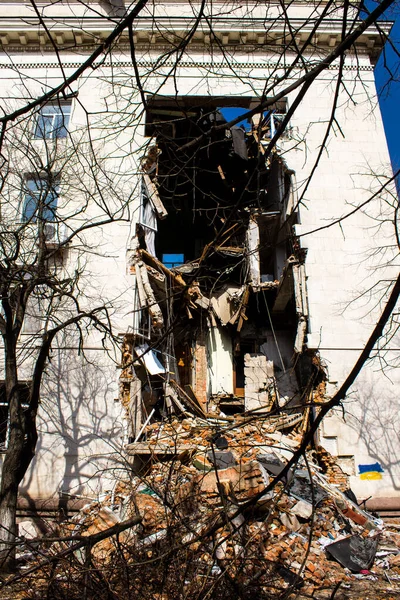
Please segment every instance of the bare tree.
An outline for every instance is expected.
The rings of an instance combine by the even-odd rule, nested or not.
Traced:
[[[5,367],[5,373],[2,399],[8,408],[7,438],[1,481],[0,508],[2,527],[2,549],[10,559],[9,546],[15,535],[15,520],[18,488],[35,453],[37,438],[37,414],[43,377],[50,358],[52,345],[57,338],[69,331],[78,347],[83,347],[85,338],[93,331],[111,354],[114,341],[110,319],[113,312],[112,299],[102,300],[95,290],[88,291],[89,257],[103,252],[101,243],[90,243],[90,235],[92,228],[105,226],[119,219],[127,219],[129,198],[122,200],[115,192],[116,181],[111,181],[105,173],[99,144],[91,140],[86,131],[75,131],[73,136],[68,135],[69,103],[57,100],[46,105],[37,113],[7,131],[3,141],[4,167],[1,192],[1,293],[2,309],[0,321]],[[94,177],[89,181],[85,176],[87,168]],[[87,211],[91,211],[92,219],[86,219]]]

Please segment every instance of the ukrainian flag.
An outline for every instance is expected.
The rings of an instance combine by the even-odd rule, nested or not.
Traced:
[[[377,463],[362,465],[358,465],[359,473],[361,480],[378,480],[382,479],[382,474],[384,470],[378,462]]]

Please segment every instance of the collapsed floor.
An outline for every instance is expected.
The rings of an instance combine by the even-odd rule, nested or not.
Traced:
[[[26,540],[23,552],[19,554],[20,574],[4,582],[2,593],[7,594],[8,585],[15,592],[22,579],[31,599],[44,598],[82,598],[83,588],[87,598],[155,598],[166,600],[189,598],[284,598],[297,597],[331,598],[336,589],[335,598],[366,598],[351,594],[357,580],[381,586],[374,597],[387,597],[400,592],[400,526],[384,524],[382,520],[362,510],[349,490],[346,477],[329,454],[320,448],[308,450],[301,461],[284,478],[269,489],[269,485],[298,447],[306,423],[302,418],[293,425],[293,417],[244,417],[240,415],[230,419],[207,419],[185,415],[147,425],[141,454],[135,447],[136,476],[119,480],[114,492],[102,501],[87,505],[80,513],[51,533],[53,542]],[[131,519],[139,515],[140,522],[133,525]],[[95,543],[100,531],[106,538]],[[111,537],[115,527],[120,528],[119,534]]]
[[[250,110],[258,103],[252,98],[174,97],[155,97],[150,98],[147,108],[145,132],[151,139],[142,162],[140,213],[128,260],[136,283],[132,330],[126,333],[122,360],[121,399],[126,409],[131,441],[138,441],[144,424],[158,420],[164,415],[182,414],[189,403],[199,417],[221,412],[227,415],[261,409],[289,414],[294,409],[312,403],[325,374],[315,354],[307,350],[308,308],[304,251],[296,239],[295,226],[299,218],[294,175],[278,152],[268,152],[269,144],[285,116],[285,99],[265,113],[253,115],[249,121],[230,126],[231,111]]]

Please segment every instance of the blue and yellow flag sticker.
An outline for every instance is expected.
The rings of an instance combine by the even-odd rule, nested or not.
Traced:
[[[364,465],[358,465],[359,473],[361,480],[378,480],[382,479],[383,468],[377,461],[376,463]]]

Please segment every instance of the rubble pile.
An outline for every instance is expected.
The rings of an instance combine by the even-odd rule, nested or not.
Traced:
[[[348,486],[348,477],[339,466],[336,462],[335,458],[331,455],[322,447],[322,446],[318,446],[318,463],[323,467],[325,475],[327,476],[329,482],[338,485],[342,491],[346,490]]]
[[[139,512],[141,523],[117,536],[103,540],[91,549],[91,560],[96,569],[106,569],[109,579],[121,583],[121,571],[117,567],[123,561],[124,569],[131,568],[130,580],[144,597],[158,597],[166,600],[209,593],[211,598],[229,598],[233,589],[247,589],[244,599],[256,593],[261,598],[270,598],[295,590],[305,596],[324,589],[332,590],[339,584],[349,586],[358,579],[374,580],[379,578],[394,589],[400,579],[400,532],[362,510],[348,495],[342,473],[335,465],[335,460],[323,449],[308,449],[302,460],[274,485],[270,485],[302,441],[298,431],[304,424],[290,426],[294,416],[257,418],[238,415],[231,419],[187,416],[149,424],[143,431],[144,440],[133,445],[140,451],[141,463],[139,472],[129,481],[121,481],[103,502],[90,504],[62,528],[62,535],[88,536],[123,522]],[[81,551],[74,554],[75,560],[84,565],[87,555]],[[55,554],[60,551],[60,544],[53,544],[49,552]],[[163,594],[157,596],[162,581]]]
[[[36,590],[28,597],[33,600],[44,597],[76,599],[85,588],[86,598],[142,599],[176,600],[190,597],[223,600],[234,598],[252,599],[293,598],[331,598],[339,586],[350,593],[336,598],[365,598],[365,591],[352,595],[353,586],[381,585],[374,598],[394,598],[400,590],[400,526],[385,524],[382,520],[360,509],[332,456],[321,448],[308,448],[302,458],[284,474],[276,479],[301,443],[305,422],[297,420],[297,414],[214,416],[203,418],[188,414],[154,422],[143,428],[142,439],[127,447],[132,456],[141,461],[133,465],[131,476],[117,480],[113,491],[100,501],[90,503],[72,518],[60,525],[57,538],[33,540],[20,552],[20,573],[16,581],[26,580],[26,588]]]
[[[301,436],[295,431],[283,433],[275,428],[284,427],[284,419],[247,419],[238,415],[232,424],[215,419],[213,424],[195,417],[154,424],[147,427],[145,443],[150,451],[146,483],[159,498],[169,498],[169,504],[183,519],[188,515],[196,515],[196,523],[206,523],[210,514],[236,513],[249,540],[260,549],[266,562],[278,564],[295,575],[300,572],[305,584],[312,587],[331,586],[355,573],[364,573],[372,567],[379,542],[391,538],[392,550],[396,555],[400,544],[400,536],[392,535],[383,530],[383,522],[360,509],[343,491],[347,485],[346,477],[329,454],[323,448],[308,453],[304,460],[271,490],[264,493],[273,477],[278,474],[299,444]],[[173,460],[166,460],[168,448],[177,448]],[[222,528],[217,530],[221,539],[233,537]]]

